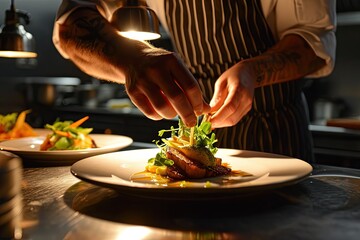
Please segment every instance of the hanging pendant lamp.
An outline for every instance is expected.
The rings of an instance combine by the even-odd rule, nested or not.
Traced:
[[[28,32],[27,32],[22,24],[20,24],[20,20],[23,19],[27,25],[30,23],[30,15],[26,12],[15,9],[14,0],[11,0],[11,4],[10,9],[5,11],[5,23],[1,26],[0,31],[0,57],[11,58],[33,58],[37,57],[37,53],[35,51],[35,42],[33,36]]]
[[[131,39],[140,40],[153,40],[161,37],[159,30],[159,22],[157,17],[154,11],[146,6],[146,1],[142,0],[127,0],[125,5],[116,10],[113,14],[110,22],[118,30],[119,34],[123,36]]]

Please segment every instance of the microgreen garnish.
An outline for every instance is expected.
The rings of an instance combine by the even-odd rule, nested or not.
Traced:
[[[178,128],[171,126],[170,129],[163,129],[158,132],[158,136],[162,137],[161,142],[159,140],[153,141],[157,146],[160,150],[156,157],[148,160],[151,162],[168,166],[172,165],[174,161],[167,162],[165,161],[166,157],[166,150],[167,146],[189,146],[204,147],[208,148],[213,155],[217,152],[217,148],[214,145],[217,141],[215,134],[216,133],[212,133],[211,124],[207,119],[208,118],[203,118],[200,125],[198,121],[197,125],[191,128],[186,126],[183,121],[179,118]],[[170,138],[164,138],[165,133],[170,133]]]

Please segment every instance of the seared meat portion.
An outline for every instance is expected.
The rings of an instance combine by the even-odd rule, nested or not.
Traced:
[[[167,172],[168,176],[174,179],[181,179],[192,178],[196,179],[201,178],[212,177],[229,174],[231,171],[231,169],[221,165],[221,159],[216,159],[216,165],[214,166],[208,167],[200,163],[195,160],[189,158],[179,151],[174,148],[169,147],[166,154],[168,158],[174,160],[174,165],[168,168]]]
[[[215,165],[217,166],[209,167],[208,168],[206,177],[214,177],[224,175],[230,174],[231,173],[231,169],[222,165]]]
[[[167,167],[167,168],[166,172],[168,177],[172,179],[180,180],[185,179],[187,178],[185,172],[181,170],[181,169],[174,165],[172,166]]]

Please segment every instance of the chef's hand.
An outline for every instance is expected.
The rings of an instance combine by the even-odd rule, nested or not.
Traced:
[[[247,65],[242,62],[239,62],[224,72],[217,80],[215,84],[214,95],[210,102],[212,116],[210,120],[213,128],[219,128],[232,126],[238,123],[248,112],[252,106],[255,85],[254,80],[255,73]]]
[[[197,81],[178,57],[175,53],[167,51],[163,49],[155,48],[150,48],[144,51],[144,55],[139,59],[138,64],[132,64],[126,77],[125,87],[129,97],[136,106],[149,118],[155,120],[159,120],[163,118],[170,119],[178,115],[184,122],[188,126],[194,126],[197,121],[197,115],[201,115],[210,112],[210,106],[203,100],[202,93],[198,85]]]
[[[159,120],[163,118],[169,119],[179,115],[187,126],[194,126],[197,120],[196,115],[201,115],[208,112],[211,108],[203,100],[201,91],[197,82],[187,68],[174,53],[155,47],[145,41],[136,41],[121,37],[110,23],[96,9],[83,7],[73,10],[64,23],[56,25],[58,29],[58,36],[54,35],[54,43],[61,51],[65,57],[70,59],[82,70],[88,74],[97,78],[117,82],[125,85],[128,94],[133,103],[148,117],[155,120]]]

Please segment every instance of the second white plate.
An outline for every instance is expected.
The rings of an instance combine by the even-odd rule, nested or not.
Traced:
[[[7,151],[11,152],[21,157],[23,161],[32,162],[37,162],[52,163],[57,164],[66,163],[71,164],[80,159],[100,154],[107,153],[119,150],[128,146],[132,144],[133,140],[129,137],[120,135],[96,134],[90,134],[98,146],[98,148],[94,148],[78,150],[67,150],[45,151],[40,151],[40,145],[44,140],[46,136],[32,137],[28,137],[11,140],[4,141],[0,143],[0,150]]]

